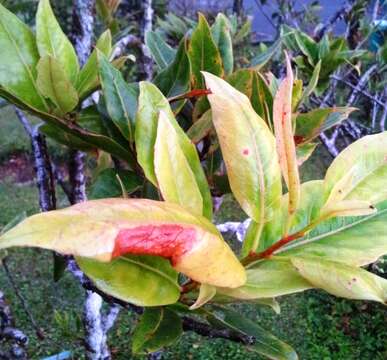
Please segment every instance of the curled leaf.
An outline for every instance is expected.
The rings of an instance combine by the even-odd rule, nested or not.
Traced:
[[[197,299],[194,304],[190,306],[189,310],[194,310],[199,308],[211,300],[216,294],[216,287],[206,284],[201,284],[199,291],[199,295]]]
[[[142,199],[106,199],[84,202],[65,209],[33,215],[0,237],[0,249],[16,246],[31,246],[54,250],[60,253],[95,259],[101,261],[110,261],[114,258],[128,254],[160,256],[169,259],[176,270],[199,282],[217,286],[232,287],[242,286],[246,279],[245,270],[214,226],[205,218],[193,215],[183,208],[174,204]]]

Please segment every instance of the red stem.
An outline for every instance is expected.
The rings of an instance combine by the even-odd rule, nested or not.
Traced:
[[[171,102],[176,101],[182,99],[198,97],[206,95],[212,94],[211,90],[209,89],[195,89],[186,93],[172,97],[168,99],[170,103]]]

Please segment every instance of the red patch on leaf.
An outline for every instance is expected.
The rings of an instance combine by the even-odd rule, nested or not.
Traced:
[[[192,248],[196,235],[194,228],[186,228],[182,226],[173,224],[163,224],[161,225],[145,225],[127,229],[120,230],[115,240],[115,247],[113,251],[113,257],[116,257],[127,254],[150,255],[160,256],[171,260],[172,264],[176,264],[181,256]]]
[[[295,144],[298,145],[302,143],[305,139],[304,137],[297,135],[295,135],[294,138]]]
[[[243,155],[248,155],[249,153],[249,149],[244,149],[243,151]]]

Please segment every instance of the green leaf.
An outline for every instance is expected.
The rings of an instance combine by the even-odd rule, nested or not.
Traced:
[[[347,118],[352,111],[356,110],[356,108],[348,107],[336,107],[332,108],[325,108],[315,109],[307,113],[302,113],[297,115],[296,119],[296,123],[295,140],[297,145],[304,144],[309,142],[318,136],[321,132],[325,131],[334,126],[337,125]]]
[[[251,61],[251,66],[252,66],[257,70],[259,70],[264,67],[281,48],[281,39],[279,39],[273,43],[266,51],[254,57]]]
[[[191,63],[194,83],[196,88],[200,88],[201,89],[205,87],[201,71],[206,71],[215,75],[222,76],[223,74],[222,59],[218,49],[212,37],[210,28],[203,14],[199,14],[199,19],[198,24],[192,34],[188,52]]]
[[[174,268],[197,282],[224,287],[237,287],[243,285],[246,279],[245,270],[213,224],[203,217],[193,215],[185,209],[175,204],[144,199],[122,199],[114,198],[88,201],[63,209],[37,214],[30,217],[0,237],[0,250],[12,247],[38,247],[56,251],[60,253],[89,258],[103,262],[110,262],[123,255],[136,254],[160,256],[170,260]],[[109,264],[100,268],[110,272]]]
[[[301,52],[307,57],[310,64],[310,65],[315,66],[315,62],[317,61],[318,55],[318,46],[314,40],[305,33],[298,30],[295,30],[294,34],[295,38],[295,40]]]
[[[278,160],[276,154],[274,137],[267,125],[255,112],[246,96],[221,79],[209,73],[204,73],[207,86],[213,93],[207,96],[211,104],[213,121],[218,137],[230,182],[231,188],[237,200],[245,212],[254,220],[262,225],[272,217],[279,205],[281,194],[281,178]]]
[[[175,57],[173,61],[161,72],[154,78],[154,83],[168,99],[169,98],[186,93],[190,90],[191,67],[185,47],[186,47],[186,43],[185,39],[182,39]],[[171,103],[172,108],[177,112],[184,106],[185,99]]]
[[[211,110],[208,110],[188,129],[187,134],[191,141],[196,144],[199,142],[213,130],[212,117],[212,115]]]
[[[75,108],[79,101],[77,93],[66,74],[61,64],[54,58],[50,56],[44,56],[39,61],[37,68],[38,75],[37,78],[37,86],[41,94],[52,101],[59,110],[61,114],[65,114],[71,111]]]
[[[170,47],[162,37],[157,33],[153,31],[148,31],[145,36],[145,43],[150,51],[153,58],[160,69],[164,69],[168,67],[168,66],[174,59],[177,51]]]
[[[190,169],[194,175],[203,201],[203,213],[209,220],[212,216],[212,200],[207,181],[195,147],[176,121],[167,100],[159,90],[153,84],[146,82],[140,82],[140,91],[138,111],[136,121],[136,147],[138,163],[141,165],[147,178],[156,186],[158,185],[154,167],[155,161],[155,156],[154,152],[156,139],[159,113],[164,112],[175,131],[179,145],[189,165]]]
[[[134,135],[135,119],[137,108],[137,92],[135,88],[130,86],[124,79],[120,71],[114,68],[114,67],[100,51],[97,55],[99,68],[100,79],[107,110],[110,117],[113,122],[117,127],[125,138],[131,142],[134,142]]]
[[[97,49],[103,54],[107,57],[109,57],[111,53],[112,47],[111,41],[112,41],[110,30],[107,30],[103,33],[102,33],[96,44],[96,47],[91,54],[86,63],[81,70],[78,78],[76,88],[81,99],[87,97],[92,91],[98,87],[99,83],[98,72]]]
[[[210,313],[208,311],[208,320],[217,327],[229,329],[238,333],[253,337],[255,340],[253,345],[247,347],[252,351],[265,356],[271,359],[280,360],[296,360],[298,357],[294,350],[290,346],[283,342],[267,331],[252,321],[242,316],[238,313],[230,309],[224,307],[216,306],[214,311]]]
[[[179,139],[179,135],[176,131],[165,113],[161,111],[159,116],[156,143],[154,149],[155,156],[154,161],[155,171],[159,188],[165,201],[176,203],[184,207],[194,214],[203,215],[203,199],[194,174],[188,162],[186,155],[180,145]]]
[[[216,18],[214,23],[211,28],[212,35],[213,39],[219,50],[222,60],[225,75],[230,75],[233,71],[234,62],[233,49],[231,37],[231,25],[225,14],[219,13]]]
[[[239,69],[228,77],[227,80],[233,87],[247,96],[257,114],[272,128],[272,125],[273,97],[267,83],[259,72],[249,69]]]
[[[288,234],[293,234],[305,228],[319,217],[321,209],[325,200],[323,193],[323,180],[315,180],[313,181],[306,182],[301,185],[301,193],[299,206],[293,217],[288,230]],[[282,196],[279,210],[274,218],[264,224],[260,237],[258,250],[262,251],[280,239],[285,235],[286,228],[285,228],[287,216],[288,194]],[[249,228],[243,243],[242,256],[247,256],[250,250],[252,242],[257,232],[257,226],[253,221]]]
[[[168,260],[152,256],[143,256],[127,255],[116,258],[110,262],[104,263],[88,258],[76,258],[77,262],[83,272],[92,279],[94,283],[98,288],[106,293],[124,301],[131,303],[138,306],[154,306],[172,304],[176,302],[180,295],[180,288],[177,281],[178,275],[176,271],[171,267]]]
[[[53,57],[61,64],[65,72],[69,78],[72,84],[76,83],[79,70],[78,58],[71,43],[62,30],[51,8],[49,0],[40,0],[36,16],[36,40],[40,56],[42,57],[46,55]]]
[[[34,36],[30,29],[13,14],[0,4],[0,47],[2,50],[2,55],[0,58],[0,86],[5,90],[17,98],[22,102],[41,110],[47,109],[47,105],[37,90],[36,81],[36,72],[35,68],[39,58],[39,56]]]
[[[143,314],[141,317],[140,322],[135,329],[132,338],[132,349],[133,353],[150,352],[154,352],[166,346],[173,344],[182,334],[182,323],[180,317],[173,311],[167,308],[160,307],[158,308],[149,308],[145,309]]]
[[[0,235],[10,230],[22,221],[27,217],[27,213],[24,211],[17,215],[8,222],[0,231]]]
[[[296,147],[296,153],[298,166],[301,166],[304,162],[308,160],[313,153],[316,148],[318,144],[314,143],[307,143]]]
[[[366,136],[355,142],[349,146],[337,156],[327,171],[325,179],[325,194],[328,199],[326,206],[345,200],[367,201],[373,204],[376,204],[387,199],[387,188],[385,184],[387,177],[387,131],[379,134]]]
[[[247,280],[243,286],[233,289],[221,288],[217,288],[217,293],[243,300],[249,300],[265,298],[271,298],[303,291],[314,287],[298,273],[295,268],[289,260],[279,258],[275,259],[262,261],[249,268],[246,270]]]
[[[122,191],[119,179],[122,181],[124,187],[128,194],[132,193],[137,190],[141,188],[143,182],[141,178],[133,172],[126,170],[117,170],[109,168],[100,172],[91,187],[89,197],[91,199],[98,199],[116,197],[122,197]]]
[[[303,104],[306,99],[312,94],[316,87],[318,83],[321,66],[321,60],[319,60],[313,71],[312,76],[310,79],[308,84],[304,91],[300,100],[298,104]]]
[[[377,276],[360,268],[353,267],[339,262],[326,260],[314,257],[297,257],[290,260],[301,275],[317,288],[320,288],[336,296],[352,299],[365,300],[371,300],[380,302],[384,304],[387,302],[387,280]]]
[[[337,218],[328,220],[319,225],[308,235],[298,242],[289,245],[281,249],[277,254],[283,256],[315,256],[325,260],[339,261],[352,266],[363,266],[376,261],[381,256],[387,253],[387,235],[386,231],[387,211],[387,201],[378,206],[378,213],[360,218]]]

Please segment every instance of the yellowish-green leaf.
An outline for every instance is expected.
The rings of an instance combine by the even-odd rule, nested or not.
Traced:
[[[387,188],[386,184],[387,174],[387,131],[379,134],[364,137],[349,146],[341,153],[335,159],[327,171],[325,179],[325,195],[327,198],[327,207],[344,200],[351,200],[366,201],[372,204],[376,204],[387,199]]]
[[[44,56],[39,61],[37,68],[38,73],[37,80],[37,85],[39,90],[42,95],[51,100],[60,111],[60,112],[64,114],[69,112],[75,108],[79,101],[77,93],[75,89],[66,74],[61,64],[54,58],[50,56]]]
[[[213,93],[207,96],[211,104],[213,122],[218,136],[227,170],[231,188],[237,200],[245,212],[253,219],[262,225],[271,218],[279,206],[281,195],[281,178],[278,160],[275,149],[275,140],[267,125],[255,112],[246,96],[221,79],[209,73],[204,73],[207,86]]]
[[[94,49],[86,63],[82,68],[79,74],[76,87],[80,98],[84,98],[85,97],[98,87],[99,83],[98,72],[97,49],[107,57],[109,57],[111,53],[112,47],[112,39],[110,30],[107,30],[103,33],[102,33],[96,44],[96,49]]]
[[[297,162],[298,166],[301,166],[304,162],[308,160],[313,153],[317,146],[317,144],[315,143],[308,143],[296,147]]]
[[[103,199],[81,203],[65,209],[38,214],[30,217],[0,237],[0,249],[16,246],[25,246],[45,248],[64,254],[90,258],[101,261],[111,261],[113,258],[128,254],[153,255],[170,259],[175,269],[196,281],[216,286],[235,287],[243,285],[246,279],[245,270],[214,226],[202,216],[195,216],[177,204],[141,199]]]
[[[208,302],[212,299],[213,299],[216,294],[216,287],[206,284],[201,284],[198,297],[193,305],[190,306],[189,310],[194,310],[199,308]]]
[[[41,57],[48,55],[54,58],[59,62],[72,83],[75,84],[78,76],[79,68],[78,59],[72,44],[63,32],[52,10],[49,0],[40,0],[36,16],[36,36],[39,53]]]
[[[336,296],[352,299],[367,300],[371,300],[386,303],[387,299],[387,280],[370,273],[365,270],[347,265],[340,262],[331,261],[310,257],[298,257],[290,259],[301,275],[317,288],[320,288]]]
[[[158,184],[164,200],[179,204],[189,210],[193,213],[199,215],[203,215],[203,200],[195,176],[190,167],[186,157],[180,145],[177,133],[165,113],[161,111],[159,117],[156,141],[154,150],[155,154],[154,163],[156,176]]]
[[[159,113],[163,111],[170,124],[173,126],[181,149],[195,178],[200,191],[203,202],[203,215],[209,219],[212,219],[212,200],[207,181],[196,149],[188,137],[178,124],[175,118],[168,101],[156,86],[148,82],[141,82],[138,109],[136,120],[135,139],[138,162],[142,167],[147,178],[156,186],[158,185],[154,167],[155,161],[155,146],[157,131]]]
[[[275,133],[277,144],[277,149],[281,170],[289,191],[289,199],[288,209],[289,215],[293,215],[298,206],[300,198],[300,183],[295,145],[294,140],[292,118],[292,102],[293,74],[289,58],[286,53],[287,76],[281,83],[274,99],[273,110],[273,120]]]
[[[283,259],[274,259],[272,260],[266,260],[258,263],[251,268],[246,269],[247,281],[243,286],[233,289],[221,288],[217,288],[217,293],[244,300],[250,300],[262,298],[270,298],[303,291],[314,287],[298,273],[290,261]]]
[[[188,129],[187,134],[188,136],[191,140],[195,144],[199,142],[213,130],[212,117],[212,115],[211,110],[208,110]]]

